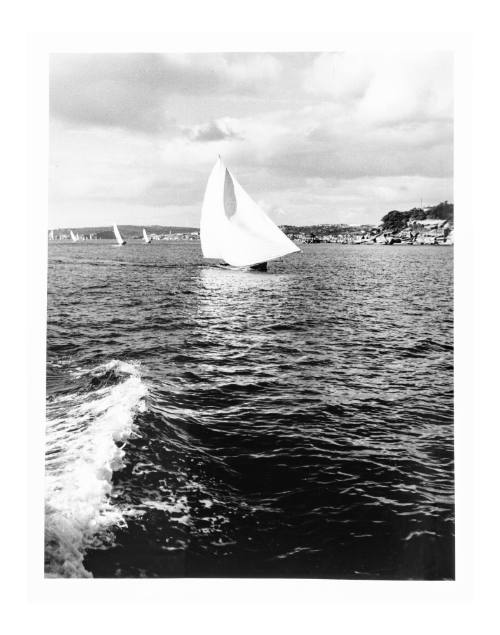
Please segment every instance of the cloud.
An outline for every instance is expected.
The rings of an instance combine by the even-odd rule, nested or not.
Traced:
[[[301,183],[305,188],[308,178],[320,178],[329,181],[347,178],[352,179],[368,176],[410,176],[449,177],[452,173],[453,161],[452,154],[453,130],[451,121],[407,121],[389,126],[381,123],[364,122],[354,115],[339,113],[334,106],[320,104],[297,109],[270,113],[257,118],[250,117],[238,120],[236,124],[246,142],[226,148],[225,156],[241,168],[254,170],[253,177],[259,180],[280,181],[286,185]]]
[[[286,211],[281,206],[272,203],[267,200],[260,199],[256,202],[262,210],[269,216],[277,222],[283,222],[283,217],[286,217]]]
[[[441,131],[433,138],[429,138],[421,126],[397,130],[360,129],[355,126],[332,131],[329,124],[317,126],[310,134],[305,133],[300,144],[296,144],[293,138],[285,138],[275,147],[271,161],[275,169],[290,175],[300,177],[319,177],[328,179],[349,178],[353,179],[366,176],[395,176],[399,175],[450,176],[452,171],[451,138],[451,129],[446,127],[449,138]]]
[[[353,115],[364,121],[374,123],[451,118],[452,114],[453,86],[453,55],[449,52],[435,52],[388,51],[384,52],[361,52],[327,53],[318,55],[305,73],[303,82],[305,90],[316,95],[330,98],[335,102],[354,110]]]
[[[51,59],[50,90],[50,110],[53,117],[78,126],[92,126],[108,128],[119,128],[148,133],[165,133],[174,123],[168,115],[163,98],[165,73],[162,61],[156,55],[140,54],[131,56],[118,54],[106,55],[53,55]]]
[[[235,139],[236,140],[242,140],[244,139],[236,129],[234,120],[223,118],[222,119],[216,120],[184,129],[184,133],[191,141],[198,142],[205,142],[227,140]]]
[[[327,95],[339,101],[349,101],[362,98],[366,91],[374,74],[374,70],[364,54],[360,53],[338,53],[323,53],[318,55],[304,74],[304,88],[309,92],[321,95]]]
[[[144,205],[155,207],[174,206],[183,207],[191,205],[199,205],[203,199],[204,185],[204,178],[183,181],[181,182],[170,183],[164,180],[156,180],[145,184],[134,200]]]
[[[281,63],[269,54],[258,54],[242,56],[215,54],[190,54],[168,55],[142,54],[55,54],[51,56],[50,83],[50,112],[53,117],[77,126],[115,127],[135,132],[170,136],[181,133],[170,110],[170,98],[180,95],[210,95],[238,93],[252,93],[276,79],[281,70]]]
[[[282,64],[275,56],[268,54],[234,54],[228,56],[224,71],[228,78],[232,81],[234,86],[241,88],[246,88],[252,91],[259,90],[259,85],[265,85],[278,79],[282,71]]]

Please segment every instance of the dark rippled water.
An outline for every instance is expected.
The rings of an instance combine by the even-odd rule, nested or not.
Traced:
[[[75,244],[49,243],[48,289],[46,575],[111,577],[218,576],[441,579],[454,577],[453,458],[453,249],[436,247],[305,245],[302,252],[270,264],[269,273],[242,273],[211,267],[202,261],[199,243],[128,244],[121,249],[103,241]]]

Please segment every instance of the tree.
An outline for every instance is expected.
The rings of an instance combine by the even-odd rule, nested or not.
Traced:
[[[427,216],[427,212],[421,208],[414,208],[410,210],[408,221],[411,217],[411,219],[420,220],[425,219]]]
[[[406,227],[409,212],[401,212],[396,210],[392,210],[385,215],[382,219],[382,230],[389,232],[396,232],[400,231]]]
[[[453,221],[454,211],[454,205],[448,201],[444,201],[433,207],[428,211],[427,218],[436,218],[440,219]]]

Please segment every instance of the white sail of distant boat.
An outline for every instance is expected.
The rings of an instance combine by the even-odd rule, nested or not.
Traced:
[[[50,230],[49,236],[49,240],[53,241],[54,239],[54,230],[52,230],[54,229]]]
[[[209,177],[203,202],[200,225],[200,236],[203,255],[207,258],[219,258],[229,265],[240,267],[263,265],[268,261],[300,250],[277,226],[250,197],[226,167],[219,157]]]
[[[73,242],[77,242],[79,239],[77,235],[76,236],[72,230],[70,230],[70,235]]]
[[[151,243],[151,238],[149,238],[145,229],[144,227],[143,230],[143,238],[144,242],[148,244]]]
[[[118,244],[119,246],[126,244],[126,240],[125,242],[122,237],[116,224],[116,222],[113,226],[114,233]]]

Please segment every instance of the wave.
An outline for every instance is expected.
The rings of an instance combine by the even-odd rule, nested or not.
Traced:
[[[76,387],[73,393],[52,399],[47,405],[46,456],[45,549],[45,577],[92,577],[83,564],[86,548],[97,548],[112,540],[112,527],[126,525],[122,513],[111,501],[113,472],[122,467],[127,439],[134,433],[134,420],[137,413],[145,410],[146,387],[141,379],[138,365],[116,360],[89,370],[81,370],[71,375]]]

